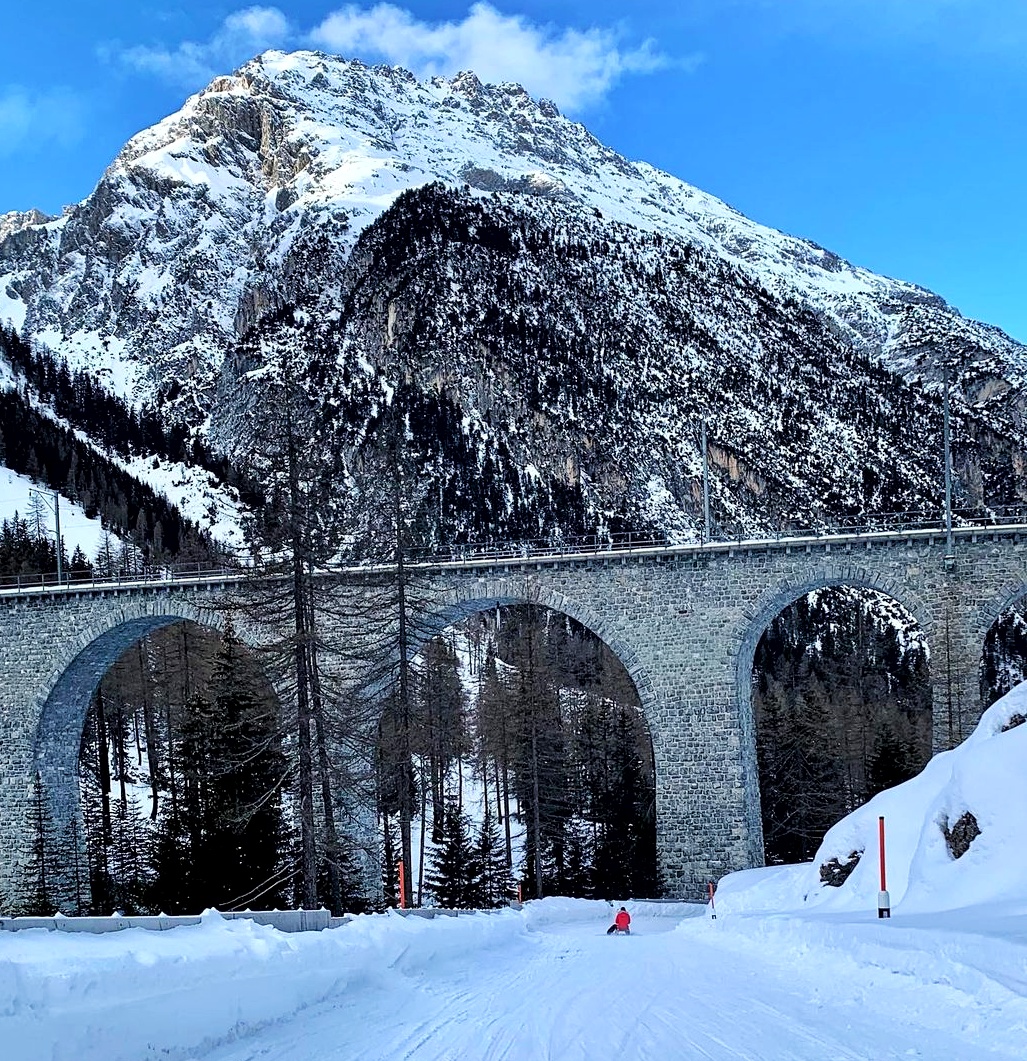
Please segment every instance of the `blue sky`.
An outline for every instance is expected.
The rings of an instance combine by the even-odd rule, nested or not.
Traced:
[[[648,161],[722,198],[755,220],[814,240],[858,264],[932,288],[969,315],[992,322],[1027,342],[1027,2],[1023,0],[676,0],[495,0],[490,4],[403,2],[381,4],[297,2],[255,5],[207,0],[155,5],[146,0],[48,0],[43,4],[9,4],[0,18],[0,211],[37,207],[51,213],[86,196],[127,138],[171,112],[192,92],[266,47],[311,47],[406,65],[423,74],[473,67],[484,80],[520,80],[534,95],[547,95],[616,150]]]

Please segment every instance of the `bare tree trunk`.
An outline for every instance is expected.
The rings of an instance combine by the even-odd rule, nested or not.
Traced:
[[[399,750],[400,768],[399,801],[400,809],[401,855],[405,867],[403,900],[406,905],[411,905],[412,867],[411,826],[413,794],[411,790],[410,731],[411,719],[409,657],[409,637],[406,592],[406,571],[404,562],[403,529],[402,469],[399,458],[399,428],[394,430],[393,447],[393,471],[395,538],[395,551],[398,622],[400,746]]]
[[[509,779],[508,766],[504,759],[502,775],[503,816],[505,837],[506,862],[509,869],[513,869],[512,843],[510,815]]]
[[[329,894],[332,913],[338,917],[343,913],[339,867],[340,853],[340,844],[335,818],[329,759],[324,722],[324,705],[321,690],[320,674],[316,636],[312,573],[308,571],[309,604],[308,623],[310,634],[309,664],[315,734],[317,742],[322,801],[326,836],[325,843],[329,885]]]
[[[127,759],[125,737],[126,723],[124,709],[124,702],[119,695],[117,699],[117,726],[115,734],[115,748],[117,759],[119,778],[119,794],[123,811],[127,809],[127,789],[126,785]]]
[[[422,782],[421,787],[421,793],[420,820],[421,824],[419,840],[418,867],[417,900],[417,907],[422,906],[422,899],[424,872],[426,828],[427,787],[424,783],[424,761],[422,756],[421,765]]]
[[[300,490],[297,451],[288,394],[285,401],[290,502],[289,518],[292,555],[292,577],[293,615],[295,636],[294,657],[297,697],[298,788],[301,841],[300,873],[301,877],[301,900],[304,907],[314,909],[317,902],[317,866],[315,828],[313,809],[313,766],[311,740],[311,713],[308,659],[307,605],[305,587],[305,561],[300,519]]]

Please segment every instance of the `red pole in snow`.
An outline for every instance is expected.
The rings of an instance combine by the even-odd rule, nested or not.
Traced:
[[[883,816],[879,816],[879,846],[880,868],[880,889],[878,899],[878,918],[890,918],[890,897],[887,890],[885,844],[885,820]]]
[[[405,867],[404,863],[401,859],[397,865],[398,873],[399,895],[399,905],[400,909],[406,909],[405,890]]]
[[[709,902],[711,909],[711,919],[716,919],[716,913],[714,901],[714,886],[713,882],[708,882],[708,890]]]

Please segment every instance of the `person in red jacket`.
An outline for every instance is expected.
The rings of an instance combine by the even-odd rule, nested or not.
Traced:
[[[626,934],[630,934],[630,926],[631,918],[625,907],[622,906],[616,915],[614,922],[607,931],[608,935],[617,932]]]

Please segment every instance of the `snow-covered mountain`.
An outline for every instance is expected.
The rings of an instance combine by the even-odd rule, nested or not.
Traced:
[[[132,401],[156,401],[231,453],[252,405],[239,373],[259,366],[262,333],[331,346],[339,371],[366,377],[343,388],[343,401],[372,386],[397,341],[415,344],[420,387],[442,393],[451,404],[477,475],[490,459],[529,494],[572,488],[595,526],[620,510],[626,522],[656,524],[687,536],[695,529],[698,417],[710,420],[716,501],[724,522],[814,521],[820,513],[936,505],[939,359],[949,357],[963,402],[961,486],[965,504],[993,504],[1023,497],[1026,349],[993,327],[966,320],[935,294],[850,265],[824,249],[752,222],[713,197],[643,163],[629,162],[517,85],[485,86],[471,73],[420,83],[409,73],[311,52],[267,52],[188,100],[182,110],[131,139],[86,201],[49,220],[33,213],[0,216],[0,316]],[[301,324],[275,313],[298,305],[309,312]],[[233,354],[243,338],[251,345],[241,360]]]

